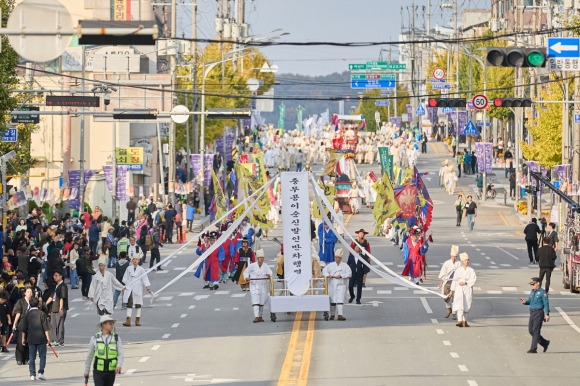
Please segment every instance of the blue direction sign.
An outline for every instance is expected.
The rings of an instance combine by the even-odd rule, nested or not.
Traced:
[[[454,108],[452,107],[443,107],[442,110],[442,114],[447,114],[454,111]]]
[[[358,80],[352,79],[351,82],[351,89],[375,89],[396,88],[396,81],[391,79],[362,79]]]
[[[464,132],[465,135],[478,135],[479,133],[479,132],[472,121],[470,120],[466,126]]]
[[[574,117],[574,123],[580,123],[580,114],[576,114],[575,112]]]
[[[570,38],[550,37],[547,42],[548,52],[548,57],[559,58],[576,58],[580,57],[580,38]]]
[[[425,115],[426,113],[424,106],[421,103],[417,108],[415,112],[417,116],[418,115]]]
[[[17,142],[18,134],[18,132],[16,128],[10,128],[3,132],[1,139],[1,142],[13,142],[11,143]]]
[[[431,78],[430,81],[430,83],[445,83],[446,81],[445,79],[441,79]]]
[[[380,91],[380,94],[383,95],[389,96],[391,95],[391,91],[389,90],[384,90]]]
[[[388,106],[390,105],[390,101],[386,100],[378,100],[376,101],[375,102],[375,106]]]

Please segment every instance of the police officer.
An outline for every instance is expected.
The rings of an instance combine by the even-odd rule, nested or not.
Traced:
[[[89,349],[85,364],[84,376],[86,381],[88,380],[91,363],[93,361],[93,377],[95,386],[113,386],[115,381],[116,374],[120,373],[123,365],[124,353],[121,340],[114,331],[114,324],[115,320],[109,315],[102,315],[98,326],[102,331],[91,337]]]
[[[542,337],[541,332],[541,328],[544,321],[548,323],[550,319],[549,312],[549,301],[548,296],[544,289],[541,288],[541,280],[537,277],[533,277],[529,284],[532,285],[532,289],[527,300],[523,299],[520,299],[522,304],[530,306],[529,332],[532,337],[532,342],[530,350],[526,353],[537,353],[537,346],[538,344],[543,347],[543,352],[547,351],[550,341]]]

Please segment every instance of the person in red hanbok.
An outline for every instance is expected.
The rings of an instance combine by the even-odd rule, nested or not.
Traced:
[[[420,228],[414,228],[410,230],[410,235],[405,242],[403,248],[404,262],[405,266],[401,276],[409,276],[409,280],[413,281],[416,285],[423,281],[422,280],[426,264],[425,263],[425,255],[428,250],[429,245],[425,238],[422,236],[422,232]]]

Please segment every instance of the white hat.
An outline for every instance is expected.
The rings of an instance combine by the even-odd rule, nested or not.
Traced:
[[[464,252],[459,255],[461,263],[462,262],[466,260],[469,260],[469,258],[468,254]]]
[[[98,264],[101,265],[99,264],[107,265],[107,256],[105,255],[101,255],[103,256],[100,256],[98,260]]]
[[[340,248],[338,249],[334,252],[334,256],[338,256],[342,257],[343,255],[343,250],[344,249]]]
[[[109,315],[102,315],[98,324],[97,325],[98,328],[101,328],[102,323],[109,321],[116,322],[116,320],[111,317],[113,316]]]
[[[459,254],[459,247],[456,245],[452,245],[451,247],[450,256],[458,256]]]
[[[255,252],[255,256],[256,258],[261,257],[265,257],[265,254],[263,249],[260,249]]]

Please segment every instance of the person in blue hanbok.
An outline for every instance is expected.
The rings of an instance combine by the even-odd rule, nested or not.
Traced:
[[[334,251],[335,245],[338,239],[334,233],[325,222],[320,224],[318,228],[319,247],[319,254],[320,260],[326,263],[330,263],[334,261]]]

